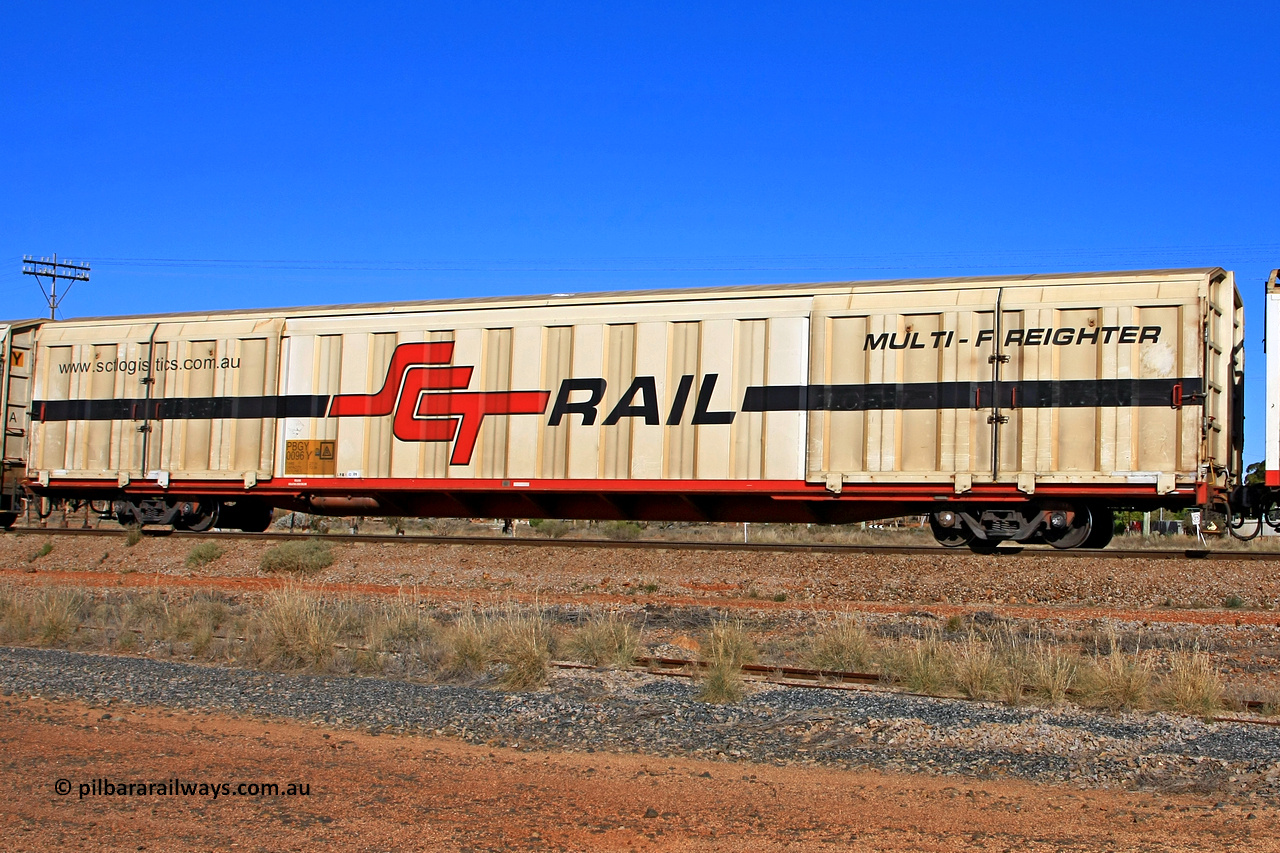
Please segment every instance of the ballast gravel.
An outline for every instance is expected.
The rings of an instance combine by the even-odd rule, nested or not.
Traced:
[[[757,685],[740,704],[714,705],[698,701],[694,683],[642,673],[587,670],[557,671],[545,689],[509,694],[482,687],[426,684],[363,677],[294,675],[57,650],[0,647],[0,693],[77,700],[99,705],[117,703],[262,715],[372,731],[453,736],[474,743],[574,751],[619,751],[761,763],[803,764],[1079,784],[1083,787],[1116,787],[1220,794],[1225,799],[1273,799],[1280,794],[1280,727],[1200,720],[1156,713],[1112,715],[1074,709],[1019,707],[921,697],[877,690],[821,690]]]

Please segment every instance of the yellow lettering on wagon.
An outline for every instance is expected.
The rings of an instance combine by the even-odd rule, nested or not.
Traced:
[[[285,475],[294,475],[332,476],[336,474],[335,440],[287,440],[285,450],[286,462]]]

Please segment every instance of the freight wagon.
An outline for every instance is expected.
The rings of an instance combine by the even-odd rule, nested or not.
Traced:
[[[1069,547],[1105,545],[1115,509],[1223,505],[1240,483],[1243,314],[1231,272],[1201,269],[665,290],[11,323],[4,334],[4,519],[11,524],[26,492],[47,502],[86,501],[126,523],[173,525],[180,529],[265,529],[274,507],[329,514],[835,523],[926,513],[939,543],[988,551],[1004,539]]]

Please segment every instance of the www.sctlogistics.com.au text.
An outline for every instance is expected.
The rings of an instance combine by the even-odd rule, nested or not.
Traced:
[[[145,359],[121,359],[87,362],[65,362],[57,365],[60,374],[115,373],[134,375],[138,373],[165,372],[185,370],[238,369],[241,364],[241,357],[206,357],[175,359],[157,358],[153,360]]]
[[[246,796],[256,797],[307,796],[311,795],[310,782],[244,782],[190,781],[174,778],[158,781],[119,781],[107,778],[95,778],[73,784],[69,779],[58,779],[55,784],[56,793],[65,796],[75,792],[80,800],[89,797],[143,798],[154,797],[202,797],[215,800],[221,797]]]

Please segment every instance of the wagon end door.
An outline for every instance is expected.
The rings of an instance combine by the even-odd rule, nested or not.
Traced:
[[[22,495],[21,480],[26,474],[28,433],[30,426],[28,409],[31,397],[32,363],[35,333],[38,323],[14,324],[4,328],[0,355],[3,359],[3,384],[0,388],[0,410],[4,418],[3,449],[0,473],[0,512],[12,513],[19,511]]]

